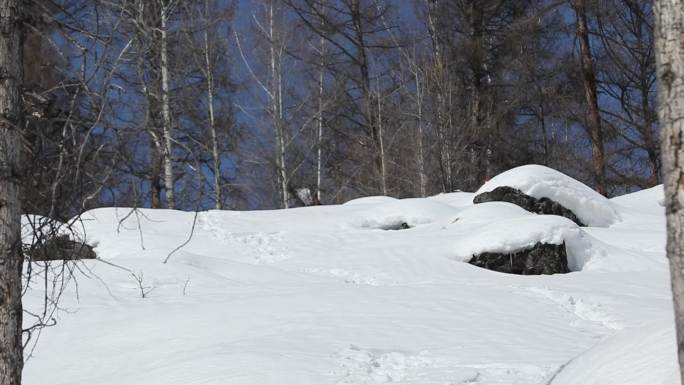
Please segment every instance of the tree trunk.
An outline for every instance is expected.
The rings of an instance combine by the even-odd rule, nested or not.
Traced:
[[[378,177],[379,184],[378,191],[386,195],[387,190],[384,155],[381,130],[379,126],[380,122],[376,121],[376,116],[373,112],[373,98],[371,87],[370,73],[362,20],[361,6],[359,0],[351,0],[350,7],[351,18],[355,38],[356,60],[360,73],[360,83],[363,101],[363,107],[369,136],[371,141],[372,153],[375,171]],[[378,89],[378,98],[381,95]],[[378,99],[378,106],[380,102]]]
[[[171,209],[175,209],[174,184],[174,179],[172,158],[173,152],[171,130],[171,118],[169,94],[169,79],[168,58],[167,19],[168,5],[162,0],[160,19],[160,32],[161,70],[162,108],[164,156],[164,178],[165,192],[167,203],[167,207]]]
[[[207,25],[204,34],[204,51],[207,91],[209,125],[212,143],[212,150],[214,181],[215,203],[215,208],[219,210],[223,209],[223,201],[221,183],[220,155],[217,134],[215,125],[214,106],[214,85],[213,70],[211,62],[208,27],[209,29],[209,1],[205,0],[205,17],[207,21]]]
[[[476,188],[485,182],[486,177],[485,152],[485,143],[489,143],[488,138],[489,132],[485,132],[483,122],[483,88],[482,79],[484,75],[483,67],[484,63],[484,17],[481,5],[473,1],[470,6],[472,56],[471,65],[472,76],[471,81],[471,104],[469,121],[470,125],[470,157],[469,162],[471,167],[470,178],[470,188]]]
[[[604,153],[603,134],[601,126],[601,119],[598,105],[596,80],[593,66],[587,22],[585,0],[573,0],[572,4],[576,14],[576,24],[577,34],[580,45],[580,57],[587,108],[587,117],[592,145],[592,162],[593,170],[596,181],[596,188],[598,192],[604,195],[606,194],[605,175],[605,160]]]
[[[665,194],[667,225],[667,254],[670,262],[671,280],[674,304],[680,372],[684,378],[684,0],[657,0],[654,11],[656,20],[655,45],[659,107],[658,111],[662,133],[662,163]]]
[[[449,87],[450,80],[447,77],[448,72],[445,65],[441,39],[441,33],[436,22],[436,18],[439,12],[439,0],[426,0],[428,8],[427,20],[428,22],[428,30],[432,43],[432,58],[433,64],[431,69],[433,73],[434,91],[436,94],[436,129],[439,145],[439,162],[442,180],[442,188],[443,192],[451,192],[454,188],[454,183],[452,175],[452,167],[451,128],[446,117],[448,115],[448,111],[445,93],[445,88]]]
[[[151,131],[152,140],[153,140],[150,157],[150,178],[151,200],[151,208],[157,209],[162,208],[161,193],[161,171],[163,159],[163,147],[156,138],[156,134]]]
[[[324,36],[320,35],[320,48],[318,83],[318,103],[317,136],[317,154],[316,177],[316,201],[320,204],[322,197],[321,191],[322,173],[322,167],[323,163],[322,158],[323,133],[324,111],[324,105],[323,101],[324,95],[324,85],[326,44]],[[324,10],[323,6],[321,6],[320,14],[323,14]],[[325,26],[322,18],[321,23],[321,29]]]
[[[0,67],[3,71],[0,81],[0,154],[0,385],[20,385],[23,365],[22,324],[22,272],[23,258],[21,252],[21,191],[22,166],[21,157],[23,126],[21,99],[21,90],[23,78],[22,68],[23,64],[22,51],[21,24],[20,20],[23,0],[0,0]]]
[[[283,111],[282,88],[282,68],[281,51],[276,49],[276,45],[279,39],[276,39],[274,5],[272,0],[269,4],[269,16],[270,64],[271,75],[270,90],[270,99],[271,103],[270,110],[275,132],[275,158],[278,186],[278,190],[280,197],[280,205],[283,209],[289,207],[288,177],[286,165],[286,143]]]
[[[425,197],[427,194],[427,179],[425,169],[425,154],[423,139],[424,134],[423,121],[423,85],[420,78],[420,71],[417,65],[413,62],[413,73],[415,81],[416,91],[416,100],[417,136],[417,160],[419,183],[419,193],[420,197]]]
[[[382,122],[382,95],[378,78],[377,85],[377,110],[378,112],[376,126],[377,124],[377,149],[378,165],[380,176],[380,190],[383,195],[388,195],[387,186],[387,176],[385,158],[385,153],[384,138]]]

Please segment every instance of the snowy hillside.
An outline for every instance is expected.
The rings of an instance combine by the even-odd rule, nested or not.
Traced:
[[[555,198],[593,227],[581,227],[563,217],[532,214],[508,202],[472,203],[473,193],[444,194],[424,199],[365,198],[342,205],[283,210],[242,212],[210,211],[197,214],[163,210],[97,209],[83,215],[83,233],[104,261],[84,261],[84,272],[64,297],[57,327],[46,329],[24,372],[26,385],[242,385],[403,384],[630,385],[676,385],[677,375],[668,269],[664,253],[665,231],[660,187],[607,201],[578,182],[552,170],[529,166],[508,171],[483,186],[483,191],[507,184],[532,196]],[[484,252],[509,252],[541,242],[566,245],[570,274],[525,276],[492,272],[466,263],[472,255]],[[40,308],[41,292],[37,289],[25,297],[28,307]],[[163,264],[164,259],[191,236],[190,241]],[[130,271],[143,279],[139,286]]]

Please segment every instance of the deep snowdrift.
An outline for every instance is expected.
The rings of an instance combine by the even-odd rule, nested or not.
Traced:
[[[451,193],[424,199],[398,200],[380,197],[358,200],[345,205],[271,211],[186,213],[166,210],[99,209],[88,212],[79,223],[81,235],[97,245],[96,250],[104,261],[87,261],[63,297],[57,326],[46,330],[26,366],[25,385],[63,385],[316,384],[517,384],[522,385],[617,384],[678,384],[668,272],[664,252],[665,231],[660,188],[610,200],[602,198],[580,183],[541,166],[526,166],[494,178],[483,189],[510,182],[530,195],[548,196],[574,210],[592,227],[580,228],[565,218],[531,214],[509,203],[472,204],[473,193]],[[464,263],[475,252],[512,250],[542,240],[567,244],[571,274],[547,276],[515,276],[488,271]],[[41,309],[41,284],[25,296],[29,310]],[[413,228],[394,232],[379,229],[402,221]],[[161,262],[190,237],[189,243],[171,255],[167,265]],[[139,284],[131,273],[143,278]]]

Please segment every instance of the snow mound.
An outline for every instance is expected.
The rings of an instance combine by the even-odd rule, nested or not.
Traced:
[[[621,206],[651,214],[659,214],[664,213],[664,189],[662,184],[654,187],[636,192],[616,197],[611,199],[611,202],[615,203]]]
[[[393,197],[383,196],[367,196],[369,197],[364,197],[350,200],[342,205],[359,205],[378,204],[391,202],[399,200]]]
[[[404,223],[411,227],[435,222],[441,220],[448,220],[453,218],[460,210],[445,204],[425,199],[415,198],[397,200],[371,207],[357,218],[355,223],[358,227],[376,229],[384,229],[396,227]]]
[[[552,383],[556,385],[572,385],[577,384],[596,385],[613,383],[617,384],[632,385],[652,384],[656,385],[675,384],[680,382],[679,373],[676,357],[676,340],[673,328],[667,323],[663,325],[658,323],[652,326],[635,328],[627,333],[618,334],[571,361],[559,371]]]
[[[454,192],[452,193],[443,193],[427,198],[441,203],[447,204],[454,207],[461,207],[468,206],[472,205],[474,194],[470,192]]]
[[[547,215],[531,215],[497,221],[481,226],[467,237],[459,238],[454,250],[456,258],[463,261],[469,260],[472,256],[487,252],[504,253],[510,253],[531,248],[538,242],[557,245],[577,238],[580,232],[578,225],[564,217]],[[568,261],[569,265],[577,268],[578,264]],[[569,260],[572,255],[568,255]]]
[[[620,216],[611,203],[611,201],[584,184],[564,174],[550,168],[539,165],[525,165],[503,172],[484,184],[475,194],[493,191],[497,187],[506,186],[513,187],[534,198],[541,198],[545,197],[555,201],[574,212],[581,221],[589,226],[607,227],[620,220]]]
[[[486,203],[479,204],[466,208],[458,213],[457,218],[454,224],[461,224],[465,223],[469,229],[476,224],[484,224],[502,220],[523,217],[531,217],[535,215],[511,203],[505,202],[484,202]]]

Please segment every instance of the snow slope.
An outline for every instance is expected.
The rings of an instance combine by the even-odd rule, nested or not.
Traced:
[[[45,330],[25,369],[25,385],[86,385],[293,384],[483,384],[556,385],[581,384],[677,384],[669,277],[664,252],[664,219],[659,205],[662,190],[654,189],[603,202],[610,208],[594,214],[600,227],[580,228],[564,218],[534,215],[507,203],[472,204],[472,193],[452,193],[424,199],[400,200],[372,198],[337,206],[250,212],[210,211],[197,214],[165,210],[98,209],[88,212],[80,222],[85,238],[94,243],[102,261],[83,262],[77,280],[63,297],[57,326]],[[486,271],[463,262],[469,254],[487,249],[508,250],[544,237],[551,242],[574,239],[568,250],[574,261],[574,273],[550,276],[518,276]],[[39,309],[42,297],[39,285],[25,296],[30,309]],[[376,227],[401,220],[415,227],[389,232]],[[144,299],[131,272],[143,277],[142,286],[149,292]],[[163,264],[163,260],[190,237],[190,241]]]

